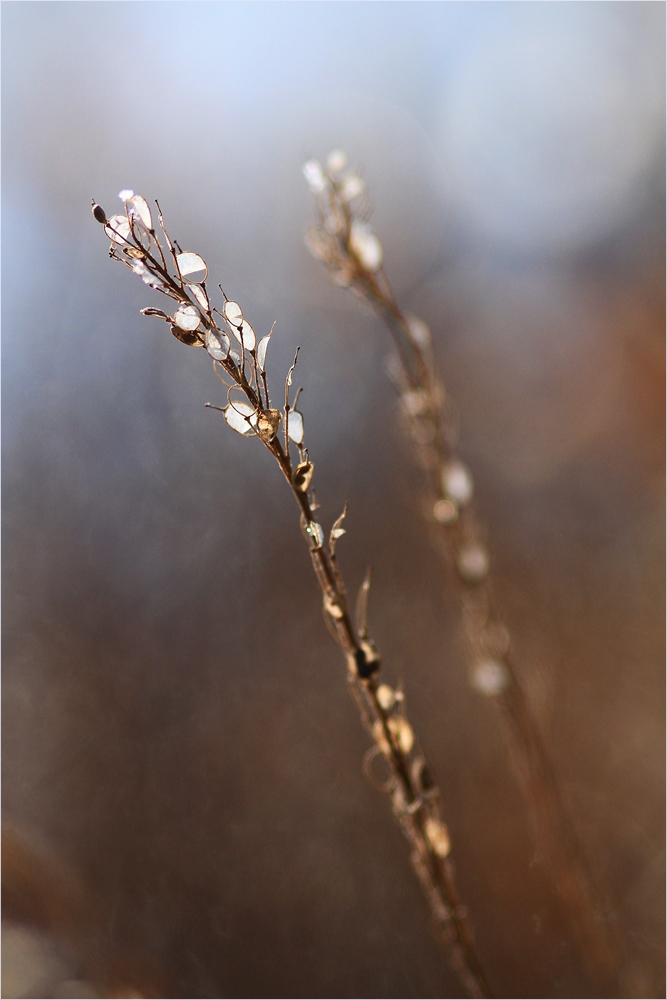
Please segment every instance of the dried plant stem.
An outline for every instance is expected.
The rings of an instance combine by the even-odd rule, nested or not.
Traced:
[[[303,416],[295,409],[298,396],[290,403],[290,389],[297,356],[286,378],[283,413],[271,406],[264,360],[270,334],[256,346],[254,333],[238,304],[225,298],[222,312],[211,306],[205,282],[209,270],[200,255],[182,252],[169,238],[158,206],[159,225],[168,251],[162,250],[146,200],[126,190],[120,194],[128,214],[107,219],[101,207],[93,204],[93,214],[112,241],[110,255],[135,271],[144,282],[178,303],[173,317],[153,307],[142,311],[168,322],[172,333],[190,347],[205,347],[214,360],[216,373],[227,389],[228,406],[220,407],[231,427],[245,436],[257,436],[275,459],[299,508],[301,526],[321,593],[327,623],[347,662],[349,686],[373,745],[364,758],[364,772],[390,799],[391,807],[411,847],[411,861],[429,903],[435,925],[446,946],[450,961],[470,997],[481,998],[492,996],[473,943],[472,932],[456,888],[448,829],[444,823],[442,799],[406,714],[403,693],[379,682],[381,658],[366,629],[366,611],[370,578],[366,577],[360,593],[356,632],[348,609],[346,590],[336,559],[336,540],[345,532],[341,526],[346,512],[333,524],[327,544],[315,516],[318,506],[311,486],[314,468],[303,442]],[[241,349],[232,351],[226,330],[215,321],[214,312],[222,318]],[[383,762],[385,773],[380,779],[373,768],[376,759]],[[293,460],[292,449],[297,447],[298,463]],[[284,445],[278,434],[282,422]],[[166,261],[170,255],[173,274]]]
[[[603,922],[571,820],[564,805],[542,734],[509,654],[510,636],[496,609],[489,567],[489,560],[472,504],[472,478],[456,453],[457,413],[439,378],[428,329],[422,321],[405,315],[398,305],[382,265],[382,246],[368,226],[364,184],[360,177],[345,170],[346,156],[333,152],[325,168],[311,160],[303,169],[317,202],[318,225],[305,240],[312,253],[326,265],[335,281],[369,303],[391,334],[397,353],[390,372],[399,394],[416,456],[427,476],[430,498],[424,508],[456,587],[472,655],[471,679],[474,687],[497,702],[506,721],[512,756],[531,818],[538,853],[560,900],[585,966],[599,989],[611,989],[617,967],[608,926]]]

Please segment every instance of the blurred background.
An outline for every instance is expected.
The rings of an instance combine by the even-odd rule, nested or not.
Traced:
[[[159,198],[171,235],[206,258],[213,279],[238,301],[261,337],[277,321],[267,363],[275,397],[298,344],[297,377],[325,530],[350,502],[340,564],[353,593],[373,563],[370,623],[390,681],[404,680],[408,709],[442,786],[461,888],[496,996],[589,997],[573,944],[531,844],[529,825],[494,708],[469,689],[455,599],[419,517],[421,480],[395,422],[396,401],[383,369],[389,340],[370,311],[331,285],[302,245],[312,211],[300,164],[340,147],[364,170],[390,279],[403,305],[430,324],[445,382],[461,410],[461,453],[473,470],[500,601],[534,707],[544,725],[562,787],[622,949],[620,997],[664,997],[664,171],[665,9],[661,3],[123,3],[9,2],[2,5],[4,776],[4,997],[457,997],[461,990],[429,928],[427,908],[407,863],[408,850],[383,798],[360,773],[368,742],[346,690],[344,663],[327,632],[292,497],[259,443],[236,436],[204,402],[225,402],[204,352],[187,349],[138,310],[160,298],[106,257],[107,241],[89,213],[93,196],[112,215],[122,187]]]

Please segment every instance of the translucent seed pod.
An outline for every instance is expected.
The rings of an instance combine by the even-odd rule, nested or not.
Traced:
[[[322,192],[326,186],[326,178],[321,165],[318,160],[312,159],[304,164],[302,170],[311,191],[316,194]]]
[[[392,708],[396,701],[395,692],[390,686],[383,684],[376,689],[376,698],[381,708],[386,712]]]
[[[298,445],[302,443],[304,438],[304,425],[303,416],[299,411],[293,410],[289,410],[288,419],[288,436],[291,441]]]
[[[140,195],[134,195],[127,203],[128,214],[138,219],[148,232],[152,232],[153,228],[151,212],[148,204],[145,198]]]
[[[443,490],[448,497],[462,507],[469,503],[473,495],[473,481],[470,472],[462,462],[455,460],[443,467],[441,478]]]
[[[442,822],[430,816],[426,821],[425,826],[425,830],[426,838],[432,850],[438,857],[445,858],[451,853],[451,840],[446,826]]]
[[[343,200],[348,203],[361,196],[365,193],[366,186],[361,177],[355,174],[352,174],[345,178],[341,186],[340,193]]]
[[[180,304],[174,315],[174,323],[181,329],[188,331],[192,331],[196,330],[200,322],[200,316],[198,311],[194,306],[187,304]]]
[[[438,523],[445,525],[451,524],[455,522],[458,516],[458,509],[455,503],[448,499],[440,499],[434,504],[433,513],[435,518]]]
[[[381,242],[365,223],[354,220],[351,227],[349,244],[352,251],[360,263],[366,270],[374,272],[380,269],[383,259],[383,250]]]
[[[232,429],[245,436],[254,435],[257,423],[257,416],[255,410],[250,404],[240,401],[230,402],[224,409],[225,420]]]
[[[187,292],[195,299],[203,311],[208,313],[210,310],[210,305],[205,290],[196,284],[191,284]]]
[[[206,280],[208,273],[208,269],[206,263],[200,255],[190,251],[186,251],[178,254],[176,257],[176,262],[179,273],[182,279],[187,282],[199,284]]]
[[[405,754],[410,753],[414,744],[414,733],[410,725],[407,720],[401,717],[389,718],[387,725],[389,730],[396,741],[401,751]]]
[[[244,319],[240,328],[240,342],[245,349],[250,351],[255,348],[256,339],[253,327]]]
[[[509,678],[507,669],[501,661],[493,659],[487,659],[478,662],[471,668],[470,679],[471,686],[480,693],[488,697],[494,697],[500,695],[507,689]]]
[[[459,550],[457,564],[460,574],[464,580],[473,583],[479,582],[487,576],[489,569],[489,558],[486,548],[479,543],[472,542],[465,545]]]
[[[316,547],[322,547],[324,543],[324,533],[321,525],[316,522],[309,522],[306,528],[306,532],[314,541]]]
[[[229,353],[230,342],[228,337],[223,333],[217,330],[207,329],[205,333],[205,347],[210,356],[215,360],[222,361],[226,359]]]
[[[348,159],[347,154],[342,150],[338,149],[331,152],[327,158],[327,169],[333,174],[341,173],[347,165]]]
[[[429,347],[432,340],[430,330],[426,323],[416,316],[407,316],[407,322],[410,335],[413,342],[418,348],[425,349]]]
[[[244,319],[242,310],[239,304],[231,300],[226,300],[223,306],[223,315],[226,321],[232,326],[237,327],[241,325]]]
[[[143,261],[138,261],[132,265],[132,271],[144,280],[145,283],[149,283],[153,280],[153,276]]]
[[[127,217],[123,215],[113,215],[107,222],[104,228],[104,231],[108,238],[122,246],[129,242],[130,238],[130,226]]]
[[[260,371],[265,372],[266,351],[272,334],[269,334],[260,340],[257,346],[257,363]]]

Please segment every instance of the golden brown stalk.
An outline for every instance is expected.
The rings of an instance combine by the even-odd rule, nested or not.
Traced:
[[[306,243],[312,254],[324,264],[334,282],[367,301],[389,329],[397,352],[390,374],[397,390],[416,456],[426,475],[430,496],[428,524],[436,530],[440,551],[448,565],[461,606],[463,622],[471,650],[470,679],[475,690],[497,702],[507,723],[513,760],[531,817],[537,850],[564,909],[583,960],[598,989],[606,990],[615,978],[616,964],[609,929],[599,915],[599,906],[538,725],[511,659],[509,633],[498,613],[493,593],[489,556],[474,512],[472,475],[456,454],[457,420],[455,405],[444,389],[438,373],[428,327],[418,318],[406,315],[398,305],[383,267],[383,247],[369,225],[365,183],[360,175],[348,169],[346,154],[335,150],[324,165],[313,159],[304,165],[304,174],[315,199],[317,225],[307,233]]]
[[[275,459],[299,507],[301,526],[321,592],[327,625],[346,659],[350,689],[374,744],[364,758],[364,769],[369,778],[386,793],[401,828],[411,847],[411,860],[452,963],[470,997],[492,996],[474,946],[465,908],[461,905],[455,882],[449,834],[443,819],[443,802],[406,714],[403,693],[379,682],[381,659],[365,625],[369,578],[361,587],[356,630],[348,608],[345,586],[336,559],[336,542],[343,533],[343,513],[333,525],[327,542],[315,515],[318,508],[312,486],[314,467],[304,443],[304,421],[289,393],[297,358],[287,374],[282,411],[271,405],[265,366],[266,352],[271,333],[257,342],[253,328],[245,318],[240,305],[223,295],[222,309],[212,306],[206,286],[208,268],[198,253],[182,253],[177,242],[169,239],[158,205],[158,220],[164,247],[153,224],[152,212],[144,198],[124,190],[120,195],[127,213],[107,219],[103,210],[93,203],[93,214],[111,240],[110,256],[128,266],[146,283],[177,303],[173,315],[151,307],[141,310],[168,323],[173,334],[188,346],[206,349],[227,392],[227,404],[220,409],[231,428],[244,436],[257,437]],[[376,757],[384,761],[385,775],[381,781],[372,769]],[[237,342],[232,350],[230,336]]]

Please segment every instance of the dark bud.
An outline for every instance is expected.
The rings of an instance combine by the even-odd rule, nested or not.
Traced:
[[[92,204],[92,212],[93,216],[97,222],[104,225],[107,221],[105,213],[101,206],[96,204],[93,199]]]
[[[368,643],[363,642],[359,648],[355,651],[354,656],[357,674],[360,678],[365,680],[369,678],[379,671],[380,667],[380,661],[377,654]]]
[[[189,346],[197,348],[205,347],[196,331],[185,331],[181,329],[176,325],[172,325],[170,329],[173,335],[183,343]]]

